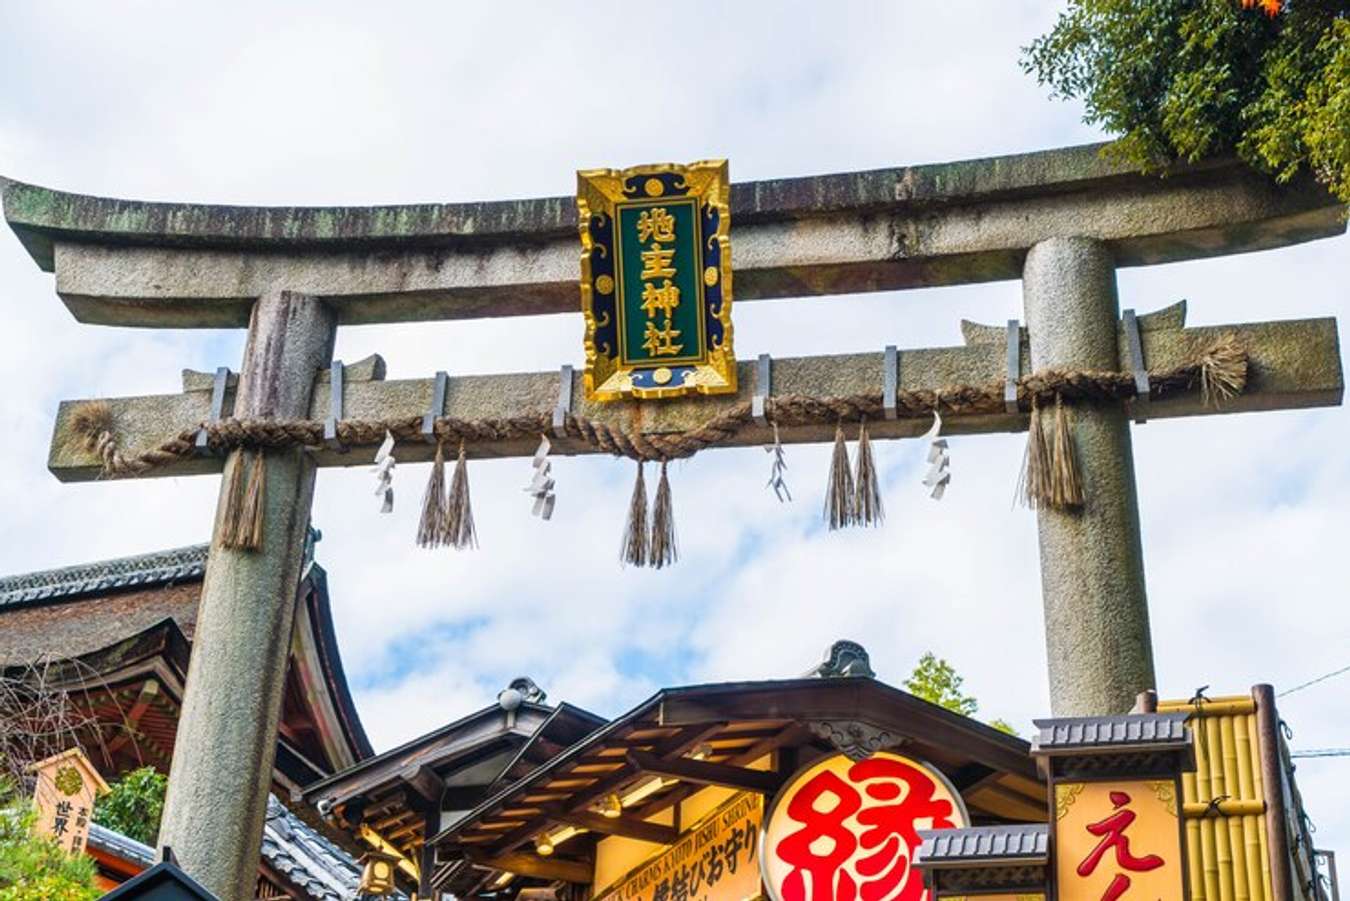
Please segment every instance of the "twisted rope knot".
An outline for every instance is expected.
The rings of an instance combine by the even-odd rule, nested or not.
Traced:
[[[197,433],[205,431],[207,446],[216,453],[236,449],[318,448],[323,444],[323,423],[317,420],[227,419],[201,422],[155,447],[128,456],[118,449],[111,408],[104,402],[89,402],[75,411],[71,430],[102,463],[104,477],[136,476],[194,455]],[[735,404],[700,425],[684,431],[644,433],[572,413],[565,418],[565,433],[601,452],[636,460],[661,462],[690,457],[704,449],[730,442],[740,431],[753,425],[749,401]],[[1199,388],[1205,402],[1219,402],[1244,390],[1248,374],[1248,354],[1233,335],[1224,335],[1180,366],[1149,373],[1151,396],[1159,397]],[[1103,403],[1124,401],[1135,395],[1135,378],[1129,373],[1083,370],[1046,369],[1019,378],[1017,384],[1018,407],[1025,411],[1060,399],[1072,403]],[[839,396],[779,395],[767,398],[766,412],[775,423],[786,425],[831,424],[882,418],[884,404],[880,392]],[[938,389],[900,390],[896,397],[897,416],[904,418],[926,417],[938,410],[949,415],[1004,414],[1003,381],[979,385],[959,384]],[[535,437],[552,429],[551,410],[511,416],[468,420],[445,416],[434,420],[433,439],[447,444],[496,442]],[[337,423],[337,438],[343,445],[364,446],[379,444],[387,431],[398,441],[422,441],[422,416],[414,415],[376,420],[342,420]]]

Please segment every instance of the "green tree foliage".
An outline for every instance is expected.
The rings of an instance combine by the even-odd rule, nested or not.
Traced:
[[[1192,162],[1208,156],[1233,154],[1284,182],[1303,169],[1311,171],[1343,200],[1350,201],[1350,0],[1289,0],[1275,16],[1235,0],[1071,0],[1053,30],[1025,48],[1022,66],[1058,97],[1083,99],[1086,121],[1119,136],[1110,153],[1149,170],[1176,160]]]
[[[33,831],[37,813],[32,803],[16,794],[8,783],[0,783],[0,901],[91,901],[102,894],[95,881],[96,868],[93,860],[85,855],[67,855],[54,840]]]
[[[932,652],[926,652],[920,659],[910,677],[905,681],[904,686],[912,695],[964,716],[973,716],[978,712],[979,706],[977,699],[962,692],[963,679],[946,660],[935,656]],[[1016,735],[1016,730],[1004,720],[994,719],[989,725],[1006,733]]]
[[[94,813],[94,822],[148,845],[156,844],[168,779],[153,768],[148,766],[131,771],[119,780],[110,784],[110,792],[96,801]]]

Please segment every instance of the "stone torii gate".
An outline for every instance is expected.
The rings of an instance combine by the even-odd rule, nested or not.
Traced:
[[[247,208],[134,202],[75,195],[0,179],[6,218],[39,267],[55,273],[56,291],[79,322],[160,328],[249,327],[243,363],[224,391],[224,412],[238,418],[326,418],[330,411],[329,370],[337,325],[578,312],[578,247],[573,199],[361,208]],[[1309,178],[1280,186],[1232,161],[1216,161],[1149,177],[1101,159],[1097,145],[983,160],[734,185],[731,198],[737,302],[1021,278],[1027,328],[1019,335],[1019,373],[1054,367],[1117,371],[1129,368],[1131,334],[1121,327],[1114,269],[1266,249],[1343,233],[1345,209]],[[268,791],[294,594],[317,466],[368,464],[373,448],[267,450],[264,544],[255,552],[224,548],[218,511],[161,835],[192,875],[224,898],[248,898]],[[1084,407],[1073,420],[1089,502],[1080,513],[1038,512],[1051,693],[1056,716],[1123,712],[1154,679],[1129,423],[1121,406]],[[1322,319],[1187,329],[1181,307],[1139,319],[1142,356],[1152,370],[1179,364],[1221,333],[1238,335],[1249,355],[1248,387],[1219,413],[1338,405],[1343,389],[1335,321]],[[900,351],[899,387],[911,390],[996,382],[1007,374],[1006,329],[966,325],[966,346]],[[182,393],[108,400],[123,449],[135,453],[212,417],[212,378],[186,372]],[[452,377],[441,414],[465,419],[535,413],[559,404],[559,373]],[[751,396],[756,382],[754,363],[741,363],[740,395],[650,403],[588,404],[574,385],[570,408],[598,422],[648,435],[686,429]],[[881,390],[883,353],[774,360],[773,392],[852,394]],[[423,415],[431,406],[433,379],[385,381],[381,364],[345,368],[342,416],[351,419]],[[60,480],[98,478],[101,461],[77,440],[69,401],[58,413],[48,466]],[[952,417],[947,430],[955,434],[1025,430],[1029,418],[1021,410]],[[1153,399],[1150,419],[1216,412],[1190,394]],[[206,454],[151,471],[155,476],[220,472],[227,460]],[[537,437],[474,443],[474,457],[529,455]],[[870,423],[873,437],[910,437],[929,423],[904,417]],[[833,424],[783,426],[783,442],[827,441]],[[593,453],[593,446],[573,436],[554,441],[563,453]],[[727,443],[762,444],[768,429],[750,426]],[[432,445],[400,447],[399,461],[428,460]]]

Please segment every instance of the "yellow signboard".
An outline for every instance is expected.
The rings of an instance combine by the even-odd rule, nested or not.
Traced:
[[[766,824],[762,865],[765,884],[771,899],[782,901],[925,901],[928,895],[921,872],[911,864],[920,843],[919,830],[967,827],[969,818],[959,794],[936,768],[898,754],[878,752],[859,762],[841,754],[825,758],[801,771],[780,791]]]
[[[1055,784],[1055,867],[1059,899],[1089,899],[1095,901],[1174,899],[1184,898],[1184,867],[1175,781],[1169,779],[1101,782],[1064,782]]]
[[[758,793],[741,793],[734,796],[688,830],[672,845],[624,877],[595,901],[748,901],[762,896],[756,856],[763,815],[763,799]]]
[[[37,775],[35,799],[38,810],[37,830],[55,839],[62,848],[73,854],[83,852],[87,841],[95,798],[109,790],[107,786],[80,749],[74,748],[32,765]]]

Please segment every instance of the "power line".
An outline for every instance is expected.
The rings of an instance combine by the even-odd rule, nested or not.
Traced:
[[[1277,697],[1284,697],[1350,671],[1350,664],[1344,667],[1295,686],[1282,692],[1278,693]]]
[[[1321,758],[1350,757],[1350,748],[1324,748],[1320,749],[1311,749],[1291,751],[1290,756],[1293,758]]]

